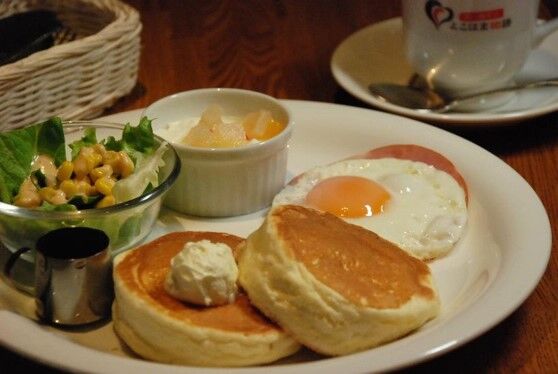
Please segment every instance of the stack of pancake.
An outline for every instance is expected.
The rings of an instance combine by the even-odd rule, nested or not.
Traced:
[[[317,352],[329,355],[342,355],[367,349],[402,336],[418,328],[439,313],[439,301],[428,266],[370,231],[348,223],[330,214],[299,206],[285,205],[272,208],[261,227],[245,240],[228,234],[191,232],[169,234],[153,242],[118,256],[115,260],[114,274],[116,297],[113,314],[116,332],[138,355],[162,362],[206,366],[231,366],[254,365],[273,361],[296,352],[302,344]],[[233,304],[215,307],[196,306],[175,299],[165,292],[164,283],[171,258],[183,249],[185,242],[203,240],[225,243],[234,249],[239,269],[239,282],[243,291]]]
[[[318,352],[329,355],[342,355],[366,349],[397,338],[419,327],[438,314],[439,300],[427,265],[370,231],[348,223],[333,215],[300,206],[285,205],[273,208],[260,228],[249,237],[242,250],[239,262],[239,282],[248,294],[252,303],[271,319],[275,321],[301,343]]]
[[[174,298],[167,293],[164,286],[165,278],[170,266],[170,260],[181,251],[186,243],[207,240],[217,243],[223,243],[234,249],[245,240],[241,238],[227,234],[204,232],[180,232],[169,234],[136,249],[120,254],[115,258],[114,275],[116,301],[113,306],[113,319],[115,330],[131,349],[143,357],[156,361],[177,364],[204,366],[244,366],[271,362],[296,352],[300,346],[296,341],[252,306],[245,294],[238,294],[234,303],[215,307],[207,307],[186,303]]]

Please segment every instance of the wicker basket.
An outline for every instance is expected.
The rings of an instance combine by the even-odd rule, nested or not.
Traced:
[[[68,119],[92,118],[114,103],[117,99],[129,93],[136,84],[139,59],[141,25],[138,12],[131,7],[116,0],[1,0],[0,5],[0,18],[26,10],[43,9],[54,11],[63,24],[76,35],[76,39],[33,54],[16,62],[0,67],[0,130],[5,131],[22,125],[36,122],[55,115]]]

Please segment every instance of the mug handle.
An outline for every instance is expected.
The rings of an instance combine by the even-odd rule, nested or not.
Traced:
[[[12,273],[13,268],[19,258],[25,253],[31,250],[31,248],[23,247],[12,253],[6,262],[4,266],[3,272],[5,277],[10,283],[12,285],[17,289],[21,290],[29,294],[34,295],[34,287],[27,286],[18,282],[13,278]]]
[[[538,46],[547,36],[553,32],[558,29],[558,18],[556,18],[551,20],[539,22],[535,29],[533,41],[533,47]]]

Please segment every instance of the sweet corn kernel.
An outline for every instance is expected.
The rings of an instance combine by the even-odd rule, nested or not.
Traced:
[[[75,182],[78,190],[77,194],[92,195],[96,192],[94,187],[88,182],[88,178],[86,179],[80,179],[82,180],[76,179]]]
[[[60,183],[60,184],[59,188],[64,192],[67,198],[70,198],[78,194],[78,187],[75,181],[71,180],[65,180]]]
[[[86,158],[80,155],[73,161],[73,168],[76,178],[81,179],[89,174],[90,170],[89,171],[87,163]]]
[[[117,160],[118,156],[118,152],[110,150],[107,150],[103,156],[103,163],[106,164],[111,164]]]
[[[98,143],[93,146],[93,148],[94,150],[103,157],[107,151],[104,145],[99,143]]]
[[[112,176],[113,172],[112,166],[108,165],[104,165],[95,168],[91,171],[89,175],[92,181],[94,182],[103,177],[108,177]]]
[[[104,197],[96,204],[96,208],[102,208],[114,205],[116,201],[115,200],[114,196],[110,195]]]
[[[86,155],[90,155],[94,152],[94,148],[92,146],[88,146],[86,147],[82,147],[80,150],[79,155],[81,155],[85,156]]]
[[[88,172],[89,172],[94,168],[101,164],[103,159],[102,155],[96,151],[94,147],[90,146],[92,147],[83,147],[80,151],[76,159],[80,158],[84,158],[86,160],[87,164]]]
[[[93,164],[93,168],[97,167],[98,166],[102,164],[103,158],[101,154],[97,152],[95,152],[92,154]]]
[[[39,190],[39,194],[40,196],[43,200],[55,205],[62,204],[66,202],[66,197],[63,191],[55,189],[52,187],[44,187]]]
[[[129,175],[133,173],[134,169],[134,165],[133,162],[126,152],[122,151],[118,152],[119,157],[120,175],[124,178],[128,177]]]
[[[19,192],[14,199],[14,205],[20,206],[28,208],[35,208],[39,206],[43,202],[35,185],[30,178],[26,178],[23,182],[19,188]]]
[[[59,181],[63,181],[68,180],[71,178],[74,168],[74,164],[70,161],[64,161],[60,166],[58,169],[57,174],[57,178]]]
[[[95,187],[96,191],[106,196],[111,195],[115,182],[112,178],[106,177],[100,177],[95,183]]]
[[[28,192],[30,193],[21,194],[16,196],[14,200],[14,205],[21,207],[32,208],[38,207],[42,204],[42,200],[38,192]]]
[[[32,182],[30,178],[26,178],[20,187],[18,193],[15,197],[14,201],[14,205],[19,206],[31,208],[40,206],[42,200],[38,192],[36,185]]]
[[[81,156],[81,155],[79,156],[85,159],[88,173],[96,166],[96,163],[97,159],[93,153],[92,153]],[[102,161],[102,156],[101,159]]]
[[[113,173],[117,173],[118,163],[118,152],[109,150],[108,152],[107,150],[103,156],[103,164],[106,165],[110,165],[113,169]]]
[[[39,189],[39,193],[40,197],[44,200],[46,200],[46,198],[51,196],[57,191],[52,187],[45,187]]]

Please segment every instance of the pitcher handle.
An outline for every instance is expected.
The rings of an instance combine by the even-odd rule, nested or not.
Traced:
[[[30,294],[34,294],[34,288],[21,284],[13,279],[12,272],[14,266],[19,258],[25,253],[31,250],[31,249],[27,247],[23,247],[12,253],[6,262],[4,266],[3,273],[6,279],[16,288]]]
[[[534,31],[533,46],[534,47],[538,46],[547,36],[553,32],[558,29],[558,18],[556,18],[551,20],[545,21],[538,23]]]

